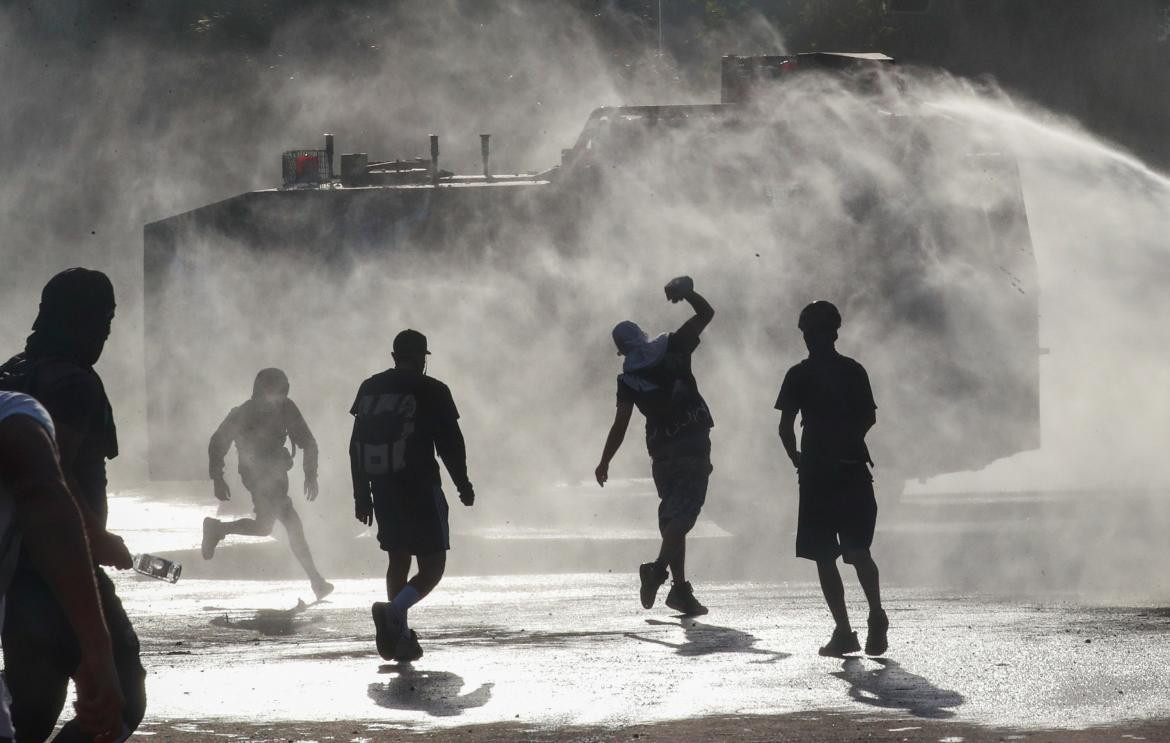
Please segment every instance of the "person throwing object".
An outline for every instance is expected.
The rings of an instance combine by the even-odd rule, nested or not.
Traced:
[[[711,467],[709,430],[715,425],[691,369],[691,356],[700,343],[700,335],[715,315],[712,306],[695,291],[692,279],[685,276],[671,280],[665,287],[666,298],[673,303],[685,301],[696,311],[677,331],[651,340],[639,326],[629,320],[619,323],[611,332],[619,354],[624,357],[622,374],[618,376],[616,413],[594,476],[602,488],[608,479],[609,463],[622,445],[635,405],[645,417],[646,443],[652,462],[652,475],[659,496],[658,521],[662,541],[657,559],[639,566],[641,606],[652,609],[659,589],[670,572],[673,582],[665,603],[670,608],[690,617],[705,614],[709,611],[695,597],[685,573],[686,536],[694,526],[705,501]]]

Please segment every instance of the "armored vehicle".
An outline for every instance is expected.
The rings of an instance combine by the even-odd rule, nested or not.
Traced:
[[[443,169],[438,137],[431,137],[429,159],[379,160],[362,153],[335,155],[332,136],[322,148],[284,152],[281,186],[238,196],[145,225],[145,328],[151,473],[158,479],[202,478],[206,436],[220,416],[226,374],[240,382],[262,366],[286,366],[298,398],[343,437],[351,387],[388,360],[389,338],[408,323],[431,331],[435,362],[490,422],[492,463],[516,478],[556,476],[587,477],[604,435],[616,367],[607,330],[674,273],[692,273],[720,312],[697,359],[717,421],[716,458],[733,463],[715,476],[749,484],[755,471],[779,479],[773,403],[784,368],[804,356],[795,315],[807,300],[832,299],[846,315],[841,344],[870,368],[880,408],[873,454],[888,483],[976,467],[1039,445],[1038,312],[1035,263],[1015,160],[994,138],[907,95],[891,59],[876,53],[723,58],[721,101],[709,104],[602,107],[594,110],[559,164],[537,174],[494,174],[488,135],[481,137],[483,173],[460,175]]]

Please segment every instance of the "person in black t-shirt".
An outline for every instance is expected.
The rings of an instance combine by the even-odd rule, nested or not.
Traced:
[[[665,605],[690,616],[708,613],[695,597],[685,574],[686,536],[695,524],[704,503],[711,470],[709,430],[715,425],[691,370],[691,355],[700,343],[700,334],[715,315],[712,306],[694,290],[690,277],[678,277],[664,288],[669,302],[687,301],[696,311],[676,332],[651,339],[632,321],[619,322],[612,334],[620,356],[624,356],[623,371],[617,382],[617,410],[595,473],[599,486],[607,482],[609,465],[622,443],[635,406],[646,418],[646,445],[652,461],[652,474],[659,497],[659,526],[662,542],[657,560],[640,565],[640,596],[643,608],[651,608],[669,570],[674,580]]]
[[[23,392],[35,398],[49,412],[56,430],[61,469],[85,523],[103,615],[110,634],[118,678],[125,703],[122,712],[125,733],[135,731],[146,709],[145,671],[141,663],[139,640],[109,577],[100,566],[128,569],[132,566],[131,554],[121,538],[107,531],[106,461],[118,456],[118,442],[112,409],[101,379],[93,367],[101,356],[111,329],[116,307],[113,285],[103,272],[73,267],[54,276],[43,288],[39,310],[24,351],[0,366],[0,388]],[[50,736],[63,707],[70,677],[76,673],[80,662],[77,639],[57,598],[24,552],[19,559],[6,603],[2,634],[5,675],[12,699],[12,714],[17,740],[45,740]],[[76,718],[64,724],[55,741],[90,741]]]
[[[226,522],[206,517],[203,523],[202,557],[210,560],[219,541],[229,534],[269,536],[277,520],[285,526],[292,552],[307,574],[317,600],[325,599],[335,588],[317,570],[305,537],[303,524],[288,493],[289,485],[288,474],[298,445],[303,451],[304,491],[309,502],[314,501],[318,494],[318,446],[298,407],[288,396],[289,382],[284,372],[275,368],[266,368],[257,373],[251,398],[231,410],[212,436],[209,443],[209,475],[213,483],[215,497],[221,501],[228,501],[232,495],[224,476],[224,458],[234,443],[238,453],[238,470],[244,485],[252,495],[255,517]],[[292,445],[292,452],[285,448],[286,437]]]
[[[448,510],[435,453],[441,457],[465,506],[474,505],[475,493],[467,474],[465,444],[458,422],[459,415],[447,385],[425,374],[428,341],[420,332],[408,329],[398,334],[392,343],[395,367],[368,378],[361,384],[350,412],[355,417],[350,452],[356,518],[368,526],[377,521],[379,546],[389,554],[386,581],[388,602],[375,602],[372,607],[378,653],[386,660],[412,661],[422,656],[417,634],[407,626],[407,611],[435,588],[443,576],[449,541]],[[412,556],[418,560],[418,571],[408,582]]]
[[[836,307],[825,301],[815,301],[801,312],[799,322],[810,356],[787,371],[775,406],[782,414],[779,431],[783,445],[799,474],[799,508],[796,555],[816,562],[823,594],[836,624],[831,640],[819,650],[822,655],[837,656],[862,649],[849,623],[842,580],[835,561],[840,556],[854,566],[870,607],[865,653],[881,656],[887,649],[888,620],[881,604],[878,568],[870,553],[877,510],[869,467],[872,463],[864,437],[876,421],[876,406],[865,369],[859,363],[838,353],[834,347],[842,320]],[[799,412],[802,422],[801,444],[798,450],[793,422]]]

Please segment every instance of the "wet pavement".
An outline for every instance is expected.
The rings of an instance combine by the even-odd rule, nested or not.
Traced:
[[[196,561],[175,586],[128,573],[114,576],[141,637],[151,699],[144,731],[193,739],[259,726],[320,723],[346,740],[381,740],[380,732],[415,731],[446,735],[492,725],[522,725],[530,733],[589,728],[604,730],[677,721],[796,715],[836,715],[852,729],[863,722],[900,741],[941,721],[988,731],[1068,730],[1170,720],[1170,610],[1156,606],[1101,607],[1051,601],[1024,602],[983,595],[891,586],[885,596],[892,625],[890,650],[884,658],[829,659],[815,654],[832,628],[814,583],[704,580],[701,561],[694,559],[696,593],[712,611],[697,621],[682,619],[664,607],[641,610],[633,572],[475,576],[467,564],[410,614],[426,653],[413,665],[386,664],[374,652],[369,604],[384,597],[376,550],[365,544],[373,559],[355,577],[336,580],[335,594],[315,606],[306,581],[198,577],[208,564]],[[258,566],[287,555],[283,543],[249,539],[235,556],[255,555]],[[154,549],[192,543],[196,532],[184,525],[153,543],[133,542],[133,528],[123,523],[129,541]],[[864,602],[846,572],[852,607],[864,638]]]

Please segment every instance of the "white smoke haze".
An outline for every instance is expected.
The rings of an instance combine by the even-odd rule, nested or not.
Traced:
[[[573,244],[542,220],[501,224],[488,245],[451,241],[436,251],[396,250],[339,269],[308,258],[256,253],[209,236],[186,257],[193,270],[171,316],[159,320],[175,342],[168,354],[207,377],[188,425],[208,436],[227,410],[247,398],[256,369],[280,366],[321,445],[323,490],[309,525],[321,514],[350,519],[346,451],[352,398],[360,379],[389,365],[389,341],[401,327],[417,327],[431,338],[431,373],[450,384],[460,408],[480,505],[452,515],[486,526],[578,515],[592,475],[612,413],[618,361],[608,331],[628,317],[654,333],[678,328],[688,310],[666,303],[660,288],[671,276],[688,273],[718,312],[695,358],[696,374],[716,420],[708,519],[753,540],[767,570],[790,552],[796,481],[778,445],[774,402],[784,370],[804,356],[795,315],[810,299],[831,298],[846,314],[839,349],[867,365],[880,408],[872,439],[884,509],[875,553],[900,552],[886,577],[1011,590],[1052,586],[1100,593],[1123,569],[1149,579],[1152,543],[1139,533],[1131,565],[1076,547],[1169,516],[1165,497],[1140,501],[1148,514],[1079,499],[1024,513],[987,507],[995,518],[949,535],[934,532],[917,553],[895,542],[922,514],[893,500],[903,477],[940,475],[913,488],[920,491],[1164,490],[1170,469],[1160,451],[1170,432],[1170,331],[1163,326],[1170,204],[1168,180],[1058,117],[946,75],[910,70],[882,82],[880,95],[861,95],[829,75],[797,77],[758,102],[768,127],[737,129],[702,123],[643,136],[605,182],[604,193],[572,213]],[[427,133],[442,134],[440,165],[461,172],[479,172],[478,133],[491,133],[495,171],[541,170],[557,163],[597,105],[716,102],[717,87],[694,87],[650,49],[616,65],[573,9],[556,3],[405,3],[383,15],[330,18],[328,32],[354,39],[353,52],[328,64],[303,52],[322,29],[318,17],[282,29],[251,66],[238,70],[211,55],[162,49],[141,38],[114,35],[83,55],[63,41],[29,40],[10,16],[0,16],[0,90],[14,115],[0,124],[16,169],[0,183],[0,238],[10,270],[1,271],[3,348],[20,350],[45,278],[78,263],[110,272],[121,301],[114,334],[100,365],[119,417],[124,454],[110,466],[115,486],[144,479],[146,438],[142,338],[142,224],[279,181],[278,154],[335,132],[340,152],[368,152],[372,158],[425,155]],[[944,475],[939,466],[972,431],[990,441],[1029,420],[970,401],[1034,359],[987,359],[997,337],[1018,331],[1018,307],[1007,302],[1034,287],[983,250],[994,232],[983,216],[1012,202],[1012,184],[969,164],[977,152],[1008,152],[1018,162],[1038,269],[1041,319],[1041,449],[1009,457],[971,474]],[[647,477],[649,468],[637,415],[611,476]],[[781,33],[760,22],[721,51],[780,53]],[[993,559],[1005,546],[1032,554],[1036,573]],[[720,556],[734,575],[746,552]],[[171,454],[201,463],[205,449]]]

